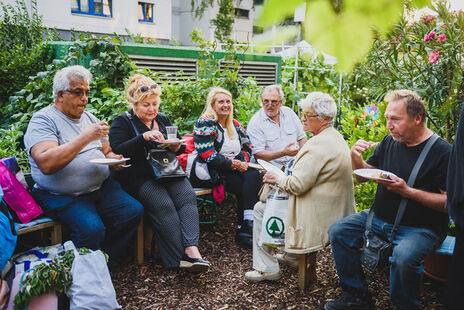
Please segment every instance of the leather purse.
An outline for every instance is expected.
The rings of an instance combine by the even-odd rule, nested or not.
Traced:
[[[164,149],[160,149],[156,148],[147,150],[145,146],[146,159],[152,168],[154,176],[156,180],[168,178],[176,178],[185,177],[186,175],[179,162],[174,152],[170,150]],[[127,111],[125,112],[128,117],[137,137],[140,134],[133,121],[132,115]]]
[[[171,178],[176,177],[186,177],[185,173],[180,164],[177,158],[175,153],[169,150],[151,149],[147,151],[147,160],[152,167],[155,179]]]

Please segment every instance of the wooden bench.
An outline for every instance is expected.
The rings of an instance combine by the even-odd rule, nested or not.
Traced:
[[[204,188],[194,188],[195,193],[197,197],[197,202],[199,213],[204,215],[206,212],[207,219],[204,221],[200,221],[200,224],[213,224],[217,222],[218,218],[218,211],[217,204],[212,196],[213,192],[212,189]],[[138,264],[143,264],[144,260],[144,253],[145,243],[151,247],[152,240],[152,230],[150,225],[144,225],[144,220],[142,220],[139,225],[137,231],[135,253],[136,259]]]
[[[51,237],[50,235],[51,244],[54,245],[62,242],[62,233],[61,224],[52,220],[47,218],[50,221],[44,222],[39,222],[30,226],[24,226],[21,224],[16,223],[17,231],[18,236],[33,232],[47,230],[51,230]],[[32,224],[35,221],[31,221]]]

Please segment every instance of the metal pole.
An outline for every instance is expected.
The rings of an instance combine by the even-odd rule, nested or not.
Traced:
[[[296,47],[297,47],[297,51],[295,59],[294,78],[294,90],[297,92],[299,92],[298,81],[298,77],[299,67],[298,63],[299,57],[299,47],[298,43],[300,42],[301,34],[301,22],[298,22],[298,31],[297,42],[298,40]],[[292,102],[292,110],[294,110],[294,102]]]

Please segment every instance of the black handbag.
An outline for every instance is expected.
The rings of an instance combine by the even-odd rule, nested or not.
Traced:
[[[379,236],[372,231],[372,222],[374,213],[371,207],[366,222],[366,229],[363,236],[364,240],[363,249],[361,256],[361,262],[368,270],[372,271],[383,268],[389,265],[389,259],[392,254],[394,247],[393,241],[407,204],[407,199],[403,198],[400,203],[395,221],[392,230],[392,232],[389,239],[385,239]],[[414,166],[407,182],[408,186],[412,187],[414,184],[419,170],[427,154],[435,142],[438,138],[437,134],[433,134],[421,152]]]
[[[186,175],[179,162],[174,152],[170,150],[164,149],[148,149],[144,147],[146,158],[148,162],[152,168],[155,179],[176,178],[185,177]],[[133,122],[132,115],[126,110],[126,114],[130,120],[132,126],[137,137],[140,134]]]

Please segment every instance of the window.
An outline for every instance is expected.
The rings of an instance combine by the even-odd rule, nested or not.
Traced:
[[[138,5],[139,13],[138,20],[144,22],[152,22],[153,24],[153,5],[154,4],[150,3],[139,2]]]
[[[108,17],[112,17],[112,0],[71,0],[71,12],[73,13],[93,15],[100,16]]]
[[[249,10],[237,8],[235,8],[235,17],[241,18],[245,18],[248,19],[249,17]]]

